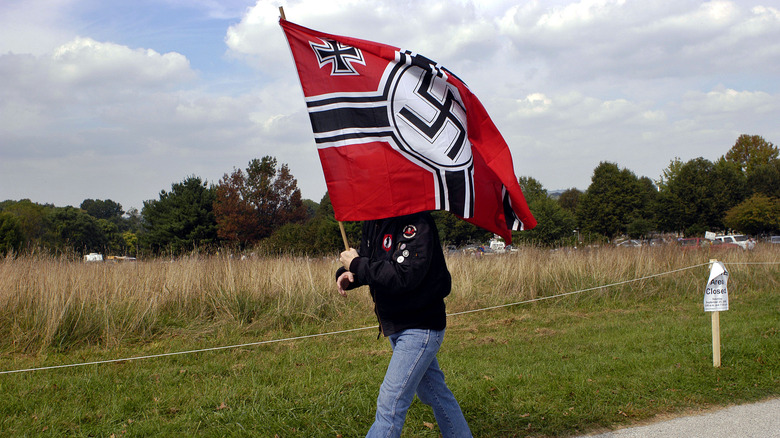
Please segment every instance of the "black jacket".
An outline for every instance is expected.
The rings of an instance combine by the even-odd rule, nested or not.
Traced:
[[[350,269],[356,280],[347,289],[368,285],[372,297],[382,333],[386,336],[410,328],[441,330],[446,327],[446,315],[444,299],[451,291],[451,277],[447,268],[435,224],[430,213],[424,212],[411,215],[364,222],[360,247],[358,251],[359,256],[351,262]],[[346,271],[342,266],[336,274],[336,278]]]

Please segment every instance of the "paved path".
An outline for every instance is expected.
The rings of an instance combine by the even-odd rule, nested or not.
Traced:
[[[710,412],[703,414],[677,418],[648,425],[627,428],[601,434],[585,435],[589,438],[644,438],[649,437],[684,438],[780,438],[780,398],[747,405],[735,406]]]

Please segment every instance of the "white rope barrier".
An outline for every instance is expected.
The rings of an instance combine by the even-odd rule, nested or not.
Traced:
[[[59,365],[32,368],[15,370],[0,371],[0,374],[8,374],[57,369],[102,364],[122,362],[137,360],[156,358],[197,353],[231,349],[290,341],[340,334],[376,328],[378,326],[374,326],[342,330],[338,331],[278,339],[254,342],[241,344],[175,352],[164,353],[116,359],[103,360],[97,361]]]
[[[734,263],[729,263],[729,265],[773,265],[780,264],[780,262],[732,262]]]
[[[165,357],[198,353],[255,346],[329,336],[373,329],[377,329],[377,325],[301,336],[216,347],[131,357],[78,363],[12,370],[0,371],[0,375],[86,366]],[[568,296],[601,289],[609,288],[650,279],[700,267],[709,265],[709,262],[634,279],[559,294],[531,299],[517,302],[448,314],[448,316],[456,316],[516,306],[524,304]],[[761,264],[780,264],[780,262],[758,262],[754,263],[731,263],[732,265]]]
[[[471,310],[448,314],[448,316],[454,316],[479,312],[483,311],[515,306],[528,303],[552,299],[586,292],[595,290],[608,288],[641,281],[687,270],[709,265],[709,262],[666,272],[647,276],[635,279],[618,282],[610,284],[573,291],[550,296],[540,297],[528,300],[512,303]]]

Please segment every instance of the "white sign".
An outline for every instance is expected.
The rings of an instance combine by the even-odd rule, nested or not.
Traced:
[[[712,266],[708,282],[705,289],[704,298],[704,312],[724,311],[728,310],[728,296],[727,283],[729,274],[722,262],[715,262]]]

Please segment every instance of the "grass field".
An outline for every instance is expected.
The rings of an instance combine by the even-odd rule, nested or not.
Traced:
[[[335,259],[265,258],[242,260],[217,256],[118,264],[87,264],[40,256],[0,260],[0,371],[132,357],[265,341],[367,327],[355,332],[151,359],[0,375],[0,436],[197,436],[362,437],[372,422],[376,392],[391,354],[387,340],[377,338],[368,292],[355,290],[345,300],[334,288]],[[447,335],[438,358],[472,428],[478,437],[569,436],[714,407],[780,396],[780,248],[760,245],[755,251],[711,254],[668,248],[603,249],[584,251],[523,250],[518,254],[481,257],[454,256],[447,259],[454,278]],[[728,269],[730,310],[721,313],[722,368],[712,367],[710,315],[702,311],[702,300],[711,256],[723,261]],[[410,410],[404,437],[434,437],[439,435],[430,409],[416,401]],[[519,301],[525,303],[472,313],[460,313]],[[540,301],[525,301],[588,289],[592,290]]]

